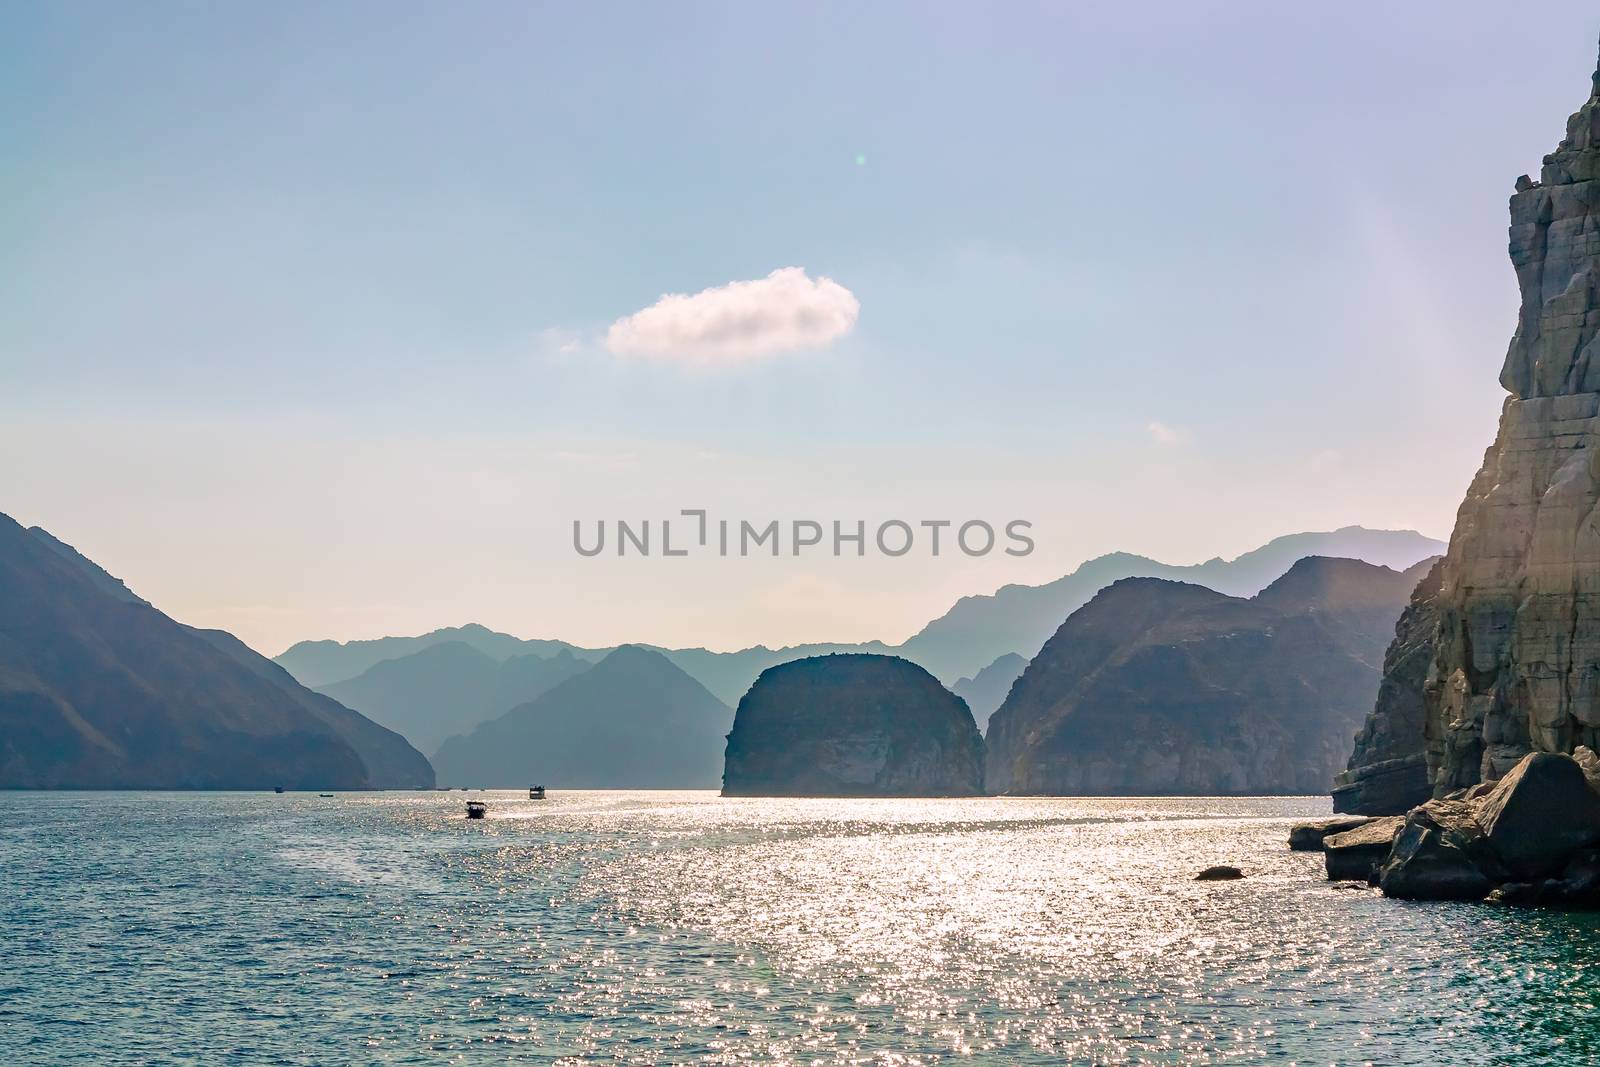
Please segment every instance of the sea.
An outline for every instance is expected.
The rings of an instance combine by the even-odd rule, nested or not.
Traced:
[[[0,793],[0,1064],[1233,1064],[1583,1064],[1600,1062],[1600,917],[1479,905],[1397,903],[1361,886],[1325,882],[1320,854],[1287,851],[1289,825],[1330,811],[1327,798],[840,800],[723,799],[710,792],[553,792],[542,803],[517,792],[432,793]],[[1243,868],[1241,881],[1195,882],[1198,870],[1222,862]],[[464,818],[467,797],[488,802],[485,820]]]

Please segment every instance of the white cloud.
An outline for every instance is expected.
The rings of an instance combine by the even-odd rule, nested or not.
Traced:
[[[738,281],[692,294],[667,294],[647,308],[617,320],[607,330],[605,346],[615,354],[702,365],[737,364],[776,353],[823,348],[849,333],[857,322],[860,304],[850,291],[827,277],[809,278],[802,267],[778,268],[762,280]]]
[[[1182,443],[1188,438],[1185,430],[1169,426],[1159,421],[1150,421],[1146,428],[1152,439],[1159,445],[1170,446]]]

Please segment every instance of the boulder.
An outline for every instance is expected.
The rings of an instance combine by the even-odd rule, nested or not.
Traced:
[[[1583,772],[1591,788],[1600,794],[1600,759],[1593,750],[1586,746],[1581,745],[1574,749],[1573,755]]]
[[[1358,828],[1326,837],[1323,842],[1328,880],[1366,881],[1377,867],[1388,857],[1395,839],[1405,821],[1403,816],[1392,816],[1368,820]]]
[[[1475,805],[1475,818],[1493,851],[1510,875],[1520,881],[1530,881],[1559,873],[1575,852],[1600,842],[1600,795],[1590,788],[1579,762],[1570,756],[1543,752],[1528,754]]]
[[[1243,871],[1238,867],[1227,865],[1215,865],[1204,869],[1195,876],[1195,881],[1209,881],[1236,880],[1244,877]]]
[[[1470,802],[1443,799],[1432,801],[1413,810],[1407,816],[1377,877],[1384,896],[1415,900],[1481,900],[1493,890],[1501,872]]]
[[[1559,878],[1551,878],[1530,882],[1512,882],[1501,885],[1488,897],[1492,902],[1517,906],[1531,906],[1592,909],[1600,908],[1600,851],[1586,850],[1575,855],[1567,864]]]
[[[1321,851],[1328,836],[1354,830],[1373,820],[1359,816],[1337,816],[1332,818],[1323,819],[1297,824],[1291,828],[1289,835],[1289,849],[1299,851]]]

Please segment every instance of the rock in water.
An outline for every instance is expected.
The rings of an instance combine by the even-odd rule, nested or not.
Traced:
[[[1404,899],[1439,900],[1482,900],[1499,881],[1490,872],[1499,873],[1470,801],[1432,800],[1407,815],[1390,854],[1379,873],[1379,883],[1386,896]]]
[[[1521,879],[1539,878],[1559,872],[1578,850],[1600,843],[1600,797],[1590,788],[1581,768],[1573,758],[1537,752],[1524,758],[1488,793],[1477,802],[1476,818],[1493,850],[1510,874]]]
[[[897,657],[863,654],[820,656],[767,668],[741,700],[727,741],[723,790],[724,796],[969,796],[983,793],[983,743],[968,707],[920,667]]]
[[[1425,758],[1424,725],[1425,720],[1424,687],[1434,651],[1434,636],[1438,626],[1442,560],[1438,561],[1418,583],[1394,630],[1394,638],[1385,653],[1382,678],[1375,703],[1356,741],[1346,769],[1336,778],[1332,795],[1335,812],[1380,816],[1401,815],[1433,796]]]
[[[1355,829],[1326,837],[1322,843],[1328,880],[1352,880],[1367,881],[1378,868],[1388,858],[1394,842],[1405,821],[1403,817],[1394,816],[1374,819]]]
[[[1204,869],[1195,876],[1195,881],[1217,881],[1242,879],[1245,875],[1240,868],[1229,865],[1215,865]]]
[[[1519,319],[1499,381],[1508,391],[1496,438],[1461,507],[1441,575],[1440,617],[1425,695],[1427,759],[1436,796],[1505,774],[1529,751],[1564,752],[1600,743],[1600,235],[1600,79],[1598,75],[1589,99],[1569,120],[1564,141],[1545,159],[1539,182],[1521,178],[1510,201],[1510,253],[1521,291]]]
[[[1361,816],[1343,816],[1328,819],[1324,819],[1298,824],[1291,828],[1289,836],[1289,849],[1297,851],[1319,851],[1323,849],[1326,837],[1343,833],[1359,828],[1372,820]]]

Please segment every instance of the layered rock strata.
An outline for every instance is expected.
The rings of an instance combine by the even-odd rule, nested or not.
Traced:
[[[1539,181],[1521,177],[1511,200],[1510,252],[1521,292],[1519,319],[1499,380],[1508,391],[1496,438],[1462,505],[1441,574],[1438,623],[1425,690],[1426,761],[1436,797],[1478,782],[1499,780],[1528,752],[1570,753],[1576,746],[1600,744],[1600,180],[1600,78],[1598,73],[1588,102],[1569,119],[1565,139],[1545,160]]]

